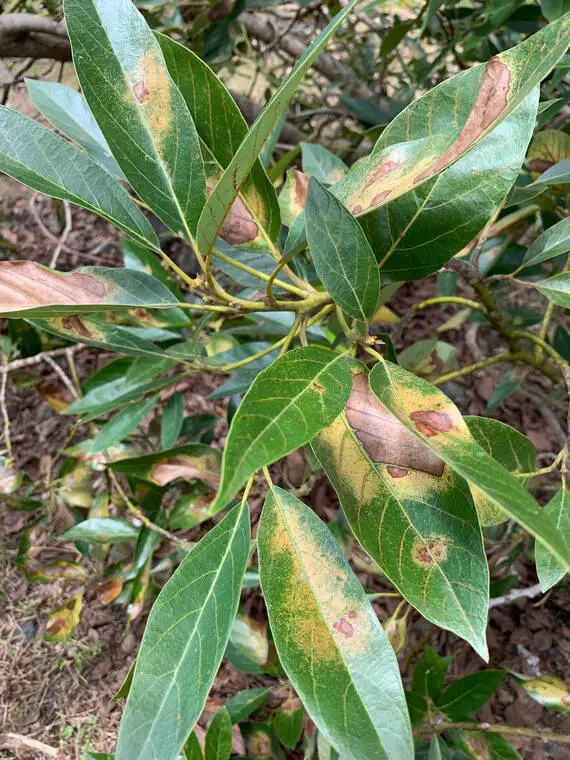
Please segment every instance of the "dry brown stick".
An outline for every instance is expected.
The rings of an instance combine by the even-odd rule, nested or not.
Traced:
[[[0,366],[0,375],[5,376],[11,372],[20,370],[42,362],[48,357],[52,359],[61,356],[67,356],[69,351],[76,352],[86,347],[85,344],[78,343],[72,346],[39,353],[34,356],[16,360]]]
[[[57,749],[37,740],[20,734],[12,733],[0,734],[0,748],[4,750],[19,750],[26,749],[57,760],[59,753]]]
[[[78,393],[73,383],[64,371],[51,356],[44,355],[43,359],[53,369],[60,378],[64,384],[71,393],[74,398],[78,399]],[[66,356],[70,356],[67,350],[66,352]]]
[[[72,218],[70,205],[68,201],[63,201],[65,218],[64,228],[59,239],[56,247],[54,251],[49,265],[52,270],[56,268],[59,257],[64,245],[65,245],[72,229]]]

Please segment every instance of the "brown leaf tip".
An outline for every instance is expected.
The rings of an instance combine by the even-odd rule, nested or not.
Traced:
[[[351,638],[354,634],[354,629],[353,625],[344,618],[342,618],[334,624],[333,627],[337,632],[341,634],[347,638]]]
[[[424,568],[442,564],[447,558],[448,554],[447,545],[447,540],[443,536],[426,540],[418,539],[414,545],[412,551],[412,558],[415,563]]]
[[[439,412],[432,410],[427,411],[417,411],[410,414],[410,418],[415,424],[419,432],[428,437],[433,437],[442,432],[450,432],[454,429],[454,425],[450,416],[444,412]]]

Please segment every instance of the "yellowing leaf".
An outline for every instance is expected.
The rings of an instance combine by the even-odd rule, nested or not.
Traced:
[[[412,737],[395,655],[358,580],[352,572],[332,534],[313,512],[296,498],[275,486],[267,494],[258,535],[261,582],[267,605],[270,624],[281,663],[314,722],[340,754],[352,760],[383,758],[394,760],[411,760],[413,753]]]
[[[484,451],[473,439],[466,424],[457,408],[450,399],[429,383],[388,362],[382,362],[374,367],[370,375],[370,385],[375,396],[415,437],[426,445],[460,475],[476,487],[533,535],[550,550],[565,567],[570,568],[570,548],[565,538],[558,530],[549,516],[542,511],[520,482]]]
[[[467,485],[436,455],[414,437],[371,393],[365,374],[357,374],[345,414],[339,417],[312,442],[313,449],[336,491],[353,532],[366,551],[395,585],[404,598],[428,619],[466,639],[484,657],[488,656],[485,638],[488,601],[488,570],[475,508]]]
[[[46,628],[44,637],[46,641],[62,642],[69,638],[79,623],[81,610],[83,603],[83,593],[81,592],[68,598],[66,602],[51,613]]]

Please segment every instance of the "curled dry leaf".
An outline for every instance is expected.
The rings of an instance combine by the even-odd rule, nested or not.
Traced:
[[[111,577],[100,585],[97,590],[97,598],[104,604],[109,605],[119,597],[123,589],[123,580],[118,577]]]
[[[392,478],[406,477],[408,469],[418,470],[439,477],[443,474],[444,462],[419,441],[374,397],[364,374],[357,374],[354,379],[352,392],[346,407],[346,414],[348,421],[373,463],[383,463],[390,466],[386,469]]]
[[[290,228],[295,220],[304,209],[306,204],[307,194],[309,179],[308,175],[296,169],[292,169],[287,172],[285,183],[279,197],[282,218],[284,225]]]

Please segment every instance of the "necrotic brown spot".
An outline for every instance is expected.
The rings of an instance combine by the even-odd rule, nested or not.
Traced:
[[[508,66],[501,61],[499,57],[495,56],[488,61],[482,80],[479,92],[463,128],[454,143],[429,167],[414,178],[414,185],[435,175],[448,166],[472,146],[499,117],[507,107],[511,78],[511,72]]]
[[[362,212],[363,208],[361,205],[356,205],[352,210],[352,214],[356,215]]]
[[[365,374],[358,374],[354,377],[353,390],[346,407],[347,419],[372,462],[385,464],[394,466],[394,471],[389,473],[393,477],[402,477],[407,474],[408,469],[418,470],[439,477],[443,475],[444,465],[441,459],[412,435],[371,393]],[[401,468],[396,476],[394,473],[397,468]]]
[[[86,326],[82,320],[77,316],[73,315],[62,319],[62,327],[66,330],[74,332],[85,338],[88,338],[92,337],[92,333]]]
[[[537,158],[529,161],[529,168],[533,171],[541,174],[553,166],[555,162],[544,159]]]
[[[220,232],[220,237],[231,245],[238,245],[247,243],[255,240],[258,235],[258,227],[251,214],[242,199],[238,197],[233,203]],[[206,195],[210,196],[212,192],[209,188]]]
[[[447,541],[442,537],[437,538],[431,538],[426,540],[418,539],[414,545],[412,551],[412,558],[417,564],[423,567],[428,567],[441,564],[447,559]]]
[[[450,416],[446,412],[428,411],[417,411],[410,414],[410,418],[415,424],[417,428],[420,432],[428,437],[433,437],[442,432],[449,432],[455,428]]]
[[[397,479],[405,477],[409,474],[409,470],[395,466],[390,465],[386,468],[389,475],[393,478]]]
[[[373,185],[380,179],[390,173],[399,168],[399,163],[392,160],[388,160],[381,165],[374,173],[366,184],[365,187],[367,188]]]
[[[295,169],[294,171],[295,181],[295,185],[297,201],[301,208],[304,208],[306,204],[307,193],[309,181],[309,176],[300,171]]]
[[[339,633],[349,638],[354,635],[354,628],[352,624],[348,622],[345,618],[341,618],[340,620],[333,625],[334,629]]]
[[[382,192],[375,195],[371,202],[370,207],[374,207],[380,204],[390,195],[391,191],[392,190],[387,190]]]
[[[150,96],[150,91],[145,85],[144,81],[139,81],[134,85],[133,90],[135,96],[138,102],[142,104],[147,102]]]

